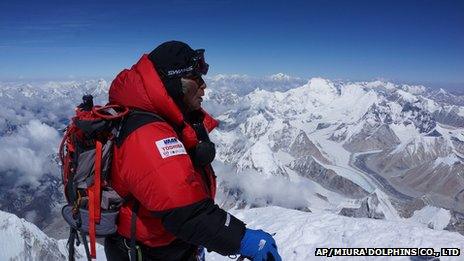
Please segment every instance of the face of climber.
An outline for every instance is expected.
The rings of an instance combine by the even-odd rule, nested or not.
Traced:
[[[183,93],[183,102],[185,107],[188,112],[200,109],[201,108],[201,104],[203,100],[204,92],[206,85],[202,78],[199,76],[192,77],[185,77],[181,78],[182,87]]]

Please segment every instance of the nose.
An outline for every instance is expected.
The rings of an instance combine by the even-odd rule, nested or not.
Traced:
[[[206,88],[207,87],[205,83],[203,83],[203,84],[199,86],[200,95],[203,96],[204,96],[205,91],[204,91]]]

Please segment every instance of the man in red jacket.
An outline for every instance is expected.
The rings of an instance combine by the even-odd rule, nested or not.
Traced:
[[[176,41],[170,41],[160,45],[149,54],[144,56],[130,69],[123,70],[112,83],[109,93],[109,103],[123,105],[142,114],[156,115],[157,121],[144,121],[143,117],[128,117],[123,132],[124,140],[114,148],[111,180],[114,189],[123,197],[128,199],[121,208],[118,220],[118,233],[105,239],[105,250],[108,260],[129,260],[129,257],[145,260],[198,260],[199,245],[223,255],[241,254],[254,260],[280,260],[274,240],[271,235],[261,230],[247,229],[244,223],[220,208],[214,202],[216,187],[216,179],[211,163],[215,155],[214,143],[209,140],[208,133],[219,124],[200,107],[206,86],[201,76],[207,74],[208,66],[204,59],[204,49],[194,50],[184,43]],[[131,246],[135,246],[136,251],[131,251]]]

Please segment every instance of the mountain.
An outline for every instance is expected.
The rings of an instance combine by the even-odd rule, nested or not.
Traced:
[[[411,217],[413,212],[427,205],[448,208],[459,221],[464,211],[463,194],[464,189],[463,152],[464,131],[460,117],[464,117],[464,108],[442,100],[436,100],[428,89],[422,86],[401,85],[385,82],[334,82],[326,79],[314,78],[302,86],[285,91],[271,91],[259,89],[242,96],[238,95],[228,102],[229,109],[222,112],[218,117],[220,124],[218,131],[213,133],[212,138],[218,145],[218,160],[233,167],[231,171],[239,175],[250,172],[268,179],[281,178],[289,183],[300,184],[304,181],[305,185],[297,185],[300,192],[310,187],[311,192],[305,193],[297,208],[315,211],[331,209],[341,214],[370,217]],[[240,183],[225,177],[222,184],[230,206],[235,200],[242,207],[247,204],[263,206],[276,204],[273,194],[281,188],[266,187],[269,193],[258,193],[255,197],[248,195],[250,191]],[[220,104],[225,100],[217,96],[210,96],[209,102]],[[295,206],[295,199],[288,202],[278,201],[281,206]],[[367,202],[372,202],[367,212]],[[372,206],[380,210],[372,212]]]
[[[208,84],[208,88],[220,92],[226,90],[242,96],[247,94],[257,89],[266,89],[272,91],[285,91],[302,85],[308,80],[297,77],[293,77],[282,73],[278,73],[276,74],[264,77],[253,77],[245,75],[225,75],[221,74],[209,77],[205,77]]]
[[[277,207],[267,207],[250,209],[232,210],[233,214],[245,222],[250,228],[261,229],[275,233],[276,242],[283,260],[324,260],[328,257],[315,258],[314,254],[317,248],[330,247],[378,247],[382,248],[389,247],[405,247],[409,248],[416,247],[431,247],[438,251],[437,247],[464,248],[464,237],[458,234],[441,230],[434,230],[411,222],[381,221],[363,218],[355,219],[329,213],[317,214]],[[58,240],[48,237],[34,225],[9,213],[0,211],[0,238],[9,238],[2,243],[2,251],[0,251],[0,260],[64,260],[66,256],[66,240]],[[230,258],[213,253],[207,253],[207,260],[230,260]],[[331,257],[337,260],[343,258],[343,260],[372,260],[372,257]],[[102,245],[97,245],[97,254],[98,260],[106,260]],[[78,249],[77,260],[85,260],[82,244]],[[378,257],[374,260],[388,260],[392,257]],[[440,260],[457,260],[449,257],[440,257]],[[398,260],[410,260],[409,257],[399,257]]]
[[[31,260],[44,261],[67,260],[67,253],[66,240],[57,240],[49,237],[42,232],[38,227],[31,223],[12,214],[6,212],[0,211],[0,237],[2,240],[0,255],[0,260]],[[76,260],[86,260],[85,252],[82,244],[81,246],[76,248]],[[97,255],[99,259],[105,256],[102,245],[97,245]]]
[[[455,105],[460,106],[464,106],[464,97],[462,96],[451,93],[441,88],[440,89],[431,91],[426,96],[438,102],[442,102],[442,103]]]

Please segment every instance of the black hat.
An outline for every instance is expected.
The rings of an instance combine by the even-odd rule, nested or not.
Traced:
[[[194,64],[193,63],[193,58],[195,57],[196,53],[190,46],[185,43],[178,41],[170,41],[162,44],[155,48],[148,56],[162,80],[168,93],[176,102],[180,101],[183,95],[181,82],[180,78],[185,75],[193,71]]]

